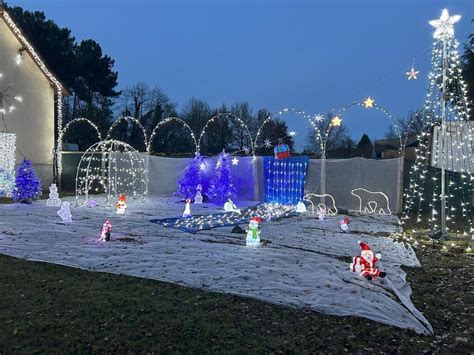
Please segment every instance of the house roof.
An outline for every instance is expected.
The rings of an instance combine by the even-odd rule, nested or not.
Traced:
[[[60,91],[63,96],[69,96],[70,94],[63,83],[59,80],[55,74],[49,69],[45,62],[31,44],[27,37],[23,33],[19,27],[10,16],[0,2],[0,16],[4,21],[8,27],[18,40],[22,46],[20,49],[25,51],[29,54],[33,61],[51,84],[55,87],[56,90]]]

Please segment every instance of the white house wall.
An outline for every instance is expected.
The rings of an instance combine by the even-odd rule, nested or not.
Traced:
[[[9,83],[14,82],[14,87],[9,90],[9,94],[23,96],[23,103],[15,103],[16,110],[5,115],[6,126],[9,132],[16,133],[17,137],[16,163],[18,164],[25,158],[29,159],[33,164],[36,171],[42,182],[43,187],[49,186],[52,181],[53,175],[54,122],[54,91],[49,81],[30,57],[27,52],[23,51],[23,59],[20,65],[15,64],[15,58],[21,47],[20,43],[1,18],[0,21],[0,72],[3,73],[3,78],[0,82],[0,90],[4,89]],[[1,121],[0,130],[5,132],[5,127]]]

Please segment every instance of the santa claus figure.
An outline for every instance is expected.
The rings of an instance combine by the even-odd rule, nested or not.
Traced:
[[[124,194],[120,194],[118,198],[118,201],[115,206],[116,208],[116,213],[119,214],[125,214],[126,208],[127,210],[126,199],[126,195]]]
[[[319,205],[318,208],[318,217],[320,221],[323,221],[325,218],[327,211],[326,212],[326,207],[323,205]]]
[[[350,222],[348,217],[345,217],[339,221],[340,229],[341,229],[343,233],[348,233],[348,226]]]
[[[384,278],[387,274],[385,272],[381,272],[376,266],[376,264],[381,258],[381,254],[374,254],[369,245],[361,241],[357,241],[361,248],[361,255],[359,256],[353,257],[353,261],[350,265],[351,271],[359,273],[363,277],[364,277],[368,280],[374,279],[378,277]]]

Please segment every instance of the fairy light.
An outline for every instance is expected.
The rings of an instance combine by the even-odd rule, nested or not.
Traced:
[[[16,140],[16,134],[4,132],[0,132],[0,196],[10,197],[14,185],[15,173],[15,162]]]
[[[126,143],[115,140],[106,140],[94,144],[83,154],[79,163],[76,174],[76,205],[86,203],[89,198],[89,193],[93,192],[96,193],[101,192],[99,187],[93,186],[99,186],[104,190],[107,205],[111,201],[116,199],[118,195],[125,193],[130,197],[134,197],[146,201],[148,194],[147,168],[144,160],[140,155],[138,151]]]
[[[62,169],[62,163],[61,159],[62,149],[62,142],[60,138],[62,130],[63,121],[62,104],[62,94],[63,88],[59,80],[55,78],[32,46],[12,19],[4,8],[0,6],[0,14],[7,25],[21,43],[23,47],[25,47],[33,60],[42,72],[54,86],[56,98],[57,130],[58,138],[56,146],[56,151],[58,174],[61,177]]]
[[[219,113],[208,120],[202,129],[197,142],[197,150],[201,150],[202,141],[206,133],[206,129],[207,129],[209,125],[221,119],[231,119],[238,123],[239,127],[243,129],[249,141],[251,150],[254,151],[254,146],[252,141],[252,137],[248,128],[244,121],[239,117],[231,113]],[[245,148],[249,149],[248,147]]]
[[[406,223],[409,219],[411,214],[415,214],[419,222],[424,220],[422,213],[427,206],[430,211],[430,215],[427,220],[431,230],[436,231],[443,225],[443,209],[445,212],[446,230],[466,237],[474,235],[472,206],[474,166],[472,154],[473,150],[473,129],[472,124],[469,120],[469,111],[467,95],[467,86],[462,77],[462,72],[458,49],[459,45],[454,36],[454,24],[460,20],[460,15],[449,16],[448,10],[444,9],[440,18],[429,22],[436,29],[433,35],[434,41],[431,60],[432,69],[428,76],[429,84],[422,113],[423,121],[423,130],[418,135],[419,146],[416,152],[416,160],[409,174],[410,180],[409,188],[405,192],[405,205],[402,223]],[[428,205],[421,204],[426,193],[427,175],[429,165],[446,169],[444,177],[433,176],[430,181],[433,186],[433,195],[427,199]],[[443,183],[446,187],[444,194],[441,188]],[[461,217],[462,221],[454,217]],[[434,138],[430,132],[434,132]],[[458,227],[463,224],[463,228]]]
[[[321,132],[316,123],[322,121],[321,117],[324,119],[322,115],[318,114],[313,116],[305,112],[305,111],[293,108],[284,108],[279,111],[268,116],[262,123],[258,129],[255,138],[253,142],[254,150],[254,154],[257,147],[257,143],[264,126],[270,122],[275,121],[275,118],[282,116],[286,114],[291,113],[295,114],[307,120],[311,125],[315,132],[315,135],[319,142],[321,150],[322,152],[324,147],[323,138]],[[264,142],[264,146],[267,148],[271,148],[271,141],[267,138]],[[296,132],[292,131],[288,134],[291,136],[296,134]]]
[[[167,117],[158,123],[152,131],[148,142],[147,152],[150,153],[152,145],[153,140],[161,127],[172,122],[176,122],[180,124],[189,131],[190,134],[196,149],[194,150],[198,151],[199,149],[198,143],[197,141],[194,133],[190,126],[184,121],[181,119],[177,117]]]

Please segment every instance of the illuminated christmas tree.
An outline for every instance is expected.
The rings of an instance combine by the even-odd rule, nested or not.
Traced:
[[[201,170],[204,165],[202,156],[196,151],[194,159],[190,161],[187,167],[182,176],[178,181],[178,189],[177,194],[182,195],[185,199],[189,198],[193,200],[196,194],[198,185],[201,184]]]
[[[40,183],[40,179],[36,175],[34,169],[30,161],[25,159],[20,165],[18,169],[12,196],[14,200],[19,202],[26,203],[30,203],[35,200],[40,196],[42,192]]]
[[[208,190],[206,194],[210,200],[222,202],[230,198],[234,198],[236,195],[236,189],[233,183],[233,180],[230,168],[230,161],[227,153],[224,151],[219,154],[215,169],[214,170],[214,174],[210,181]]]
[[[469,119],[469,111],[466,93],[466,85],[462,78],[461,63],[458,51],[458,43],[454,36],[454,24],[460,20],[460,15],[449,16],[448,11],[444,9],[440,18],[429,22],[435,28],[432,55],[432,69],[428,76],[429,80],[428,92],[422,114],[424,128],[418,135],[419,146],[416,152],[416,161],[410,172],[410,182],[406,190],[403,223],[412,218],[416,218],[417,224],[428,220],[431,231],[431,236],[437,238],[445,237],[450,233],[456,233],[468,236],[474,233],[472,218],[474,211],[472,205],[474,171],[473,156],[473,126]]]

